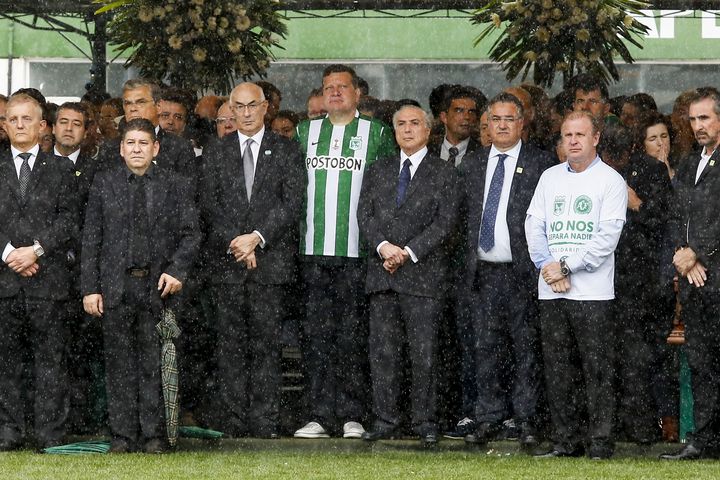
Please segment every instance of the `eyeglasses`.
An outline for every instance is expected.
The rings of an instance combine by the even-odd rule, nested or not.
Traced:
[[[242,113],[246,108],[249,113],[254,113],[259,107],[263,105],[267,101],[262,101],[260,102],[253,102],[246,104],[237,103],[231,106],[231,110]]]
[[[215,122],[219,125],[223,125],[227,123],[234,124],[237,120],[233,117],[218,117]]]
[[[499,116],[492,116],[491,118],[490,116],[490,121],[495,124],[499,124],[503,122],[510,125],[514,124],[520,117],[504,116],[503,117]]]
[[[143,98],[142,98],[135,101],[127,100],[123,100],[123,104],[125,107],[129,107],[135,105],[142,107],[152,102],[150,100]]]
[[[181,122],[185,120],[185,116],[181,114],[178,113],[172,114],[168,112],[163,112],[159,114],[159,117],[164,120],[168,120],[171,116],[175,121]]]

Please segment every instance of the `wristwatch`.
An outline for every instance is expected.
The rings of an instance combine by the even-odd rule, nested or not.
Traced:
[[[560,259],[560,264],[561,274],[565,277],[567,277],[571,272],[569,268],[566,263],[565,258],[567,257],[564,257]]]
[[[38,240],[34,240],[33,247],[32,247],[34,252],[38,258],[42,256],[45,253],[44,250],[40,244]]]

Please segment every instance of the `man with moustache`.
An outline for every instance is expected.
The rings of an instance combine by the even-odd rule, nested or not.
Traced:
[[[401,417],[400,400],[404,365],[403,347],[407,345],[411,374],[411,425],[425,447],[437,444],[436,395],[434,373],[439,323],[444,304],[443,300],[450,286],[451,273],[448,247],[459,217],[458,206],[461,193],[458,187],[458,174],[454,167],[435,156],[428,154],[427,144],[431,128],[429,116],[420,108],[406,104],[395,113],[393,119],[400,154],[382,158],[369,167],[359,204],[359,224],[369,250],[366,284],[370,305],[369,353],[373,391],[373,409],[376,418],[372,430],[364,433],[362,438],[368,442],[397,435]]]
[[[720,362],[720,265],[717,259],[720,246],[720,223],[718,219],[718,191],[720,184],[720,92],[711,86],[696,89],[690,98],[688,117],[697,141],[703,150],[680,162],[676,175],[676,196],[671,217],[671,230],[676,251],[672,261],[680,277],[680,296],[683,307],[682,316],[685,324],[686,350],[692,375],[693,409],[695,429],[680,452],[660,456],[668,460],[694,460],[706,457],[716,458],[720,442],[720,390],[717,380]]]
[[[190,194],[188,180],[176,173],[159,167],[153,163],[161,148],[155,134],[155,127],[149,120],[137,118],[127,122],[121,135],[120,152],[123,163],[98,173],[91,187],[83,233],[81,269],[81,283],[84,309],[88,314],[101,319],[103,332],[108,416],[111,435],[110,453],[141,451],[145,453],[161,453],[167,449],[160,367],[160,342],[155,328],[164,307],[177,311],[179,296],[198,252],[201,238],[196,207]]]
[[[66,374],[64,369],[65,331],[63,309],[68,296],[70,277],[66,264],[66,254],[78,233],[78,210],[72,175],[65,162],[59,162],[39,150],[39,132],[44,123],[41,106],[34,98],[22,93],[11,97],[7,103],[5,127],[11,147],[1,153],[4,157],[0,171],[0,245],[4,267],[0,271],[0,320],[2,324],[0,339],[0,451],[17,450],[27,441],[40,448],[62,443],[68,411]],[[34,375],[35,391],[33,409],[34,425],[26,425],[23,373],[23,359],[29,356],[34,364],[27,370]],[[28,437],[31,430],[35,438]]]

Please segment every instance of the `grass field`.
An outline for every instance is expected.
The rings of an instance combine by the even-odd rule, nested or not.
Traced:
[[[670,463],[657,460],[657,455],[669,448],[661,445],[646,449],[624,444],[619,445],[615,457],[607,461],[593,461],[586,459],[535,459],[518,453],[515,444],[508,442],[491,443],[492,449],[479,450],[464,447],[463,442],[442,442],[437,451],[420,451],[412,441],[390,441],[369,445],[356,441],[331,440],[311,441],[284,439],[280,440],[225,440],[213,443],[191,440],[183,440],[177,453],[151,456],[140,454],[114,455],[42,455],[26,452],[0,454],[0,479],[66,479],[70,480],[91,479],[247,479],[477,479],[655,479],[720,479],[720,461]]]

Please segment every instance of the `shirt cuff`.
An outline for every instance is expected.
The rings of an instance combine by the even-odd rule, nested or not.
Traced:
[[[260,237],[261,242],[259,243],[260,248],[264,249],[266,244],[265,238],[263,236],[259,231],[255,230],[252,232],[256,234]]]
[[[386,241],[383,241],[376,247],[376,251],[380,258],[384,260],[381,254],[380,255],[380,250],[382,246],[390,242]]]
[[[417,257],[409,246],[405,246],[404,249],[409,255],[413,262],[413,263],[417,263],[418,262],[418,258]]]
[[[569,269],[571,273],[574,273],[583,270],[587,269],[582,257],[575,255],[573,255],[566,258],[566,265]]]
[[[3,262],[6,263],[6,260],[10,253],[15,250],[15,247],[10,243],[12,242],[8,242],[2,253],[2,257],[1,257]]]

